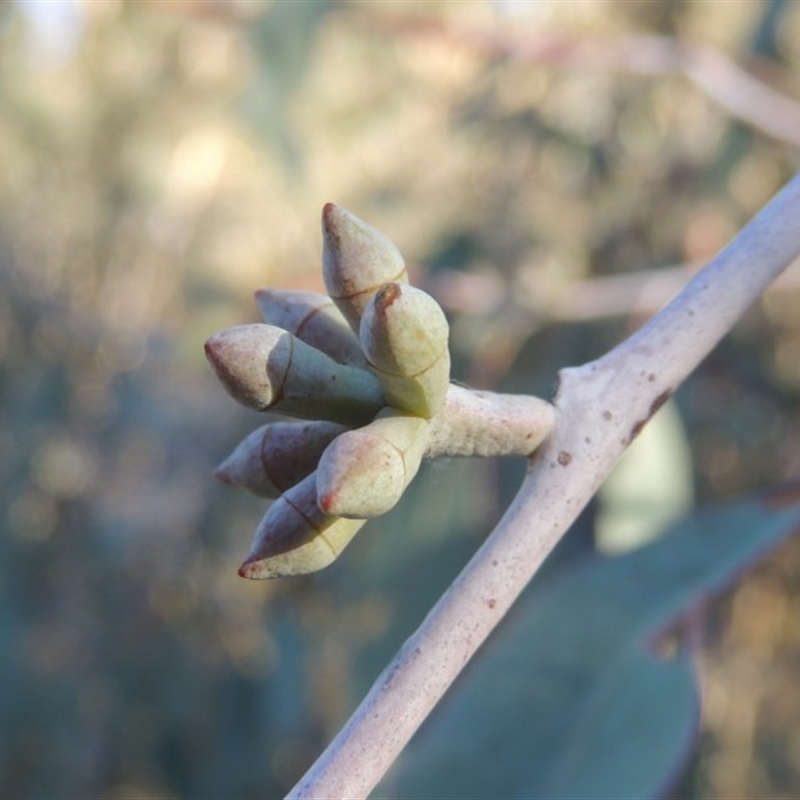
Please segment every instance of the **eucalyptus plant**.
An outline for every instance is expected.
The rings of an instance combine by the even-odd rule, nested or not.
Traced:
[[[446,320],[434,299],[408,285],[408,273],[396,247],[380,233],[345,210],[328,203],[323,210],[323,272],[329,297],[264,289],[256,295],[267,324],[230,329],[210,337],[205,350],[225,388],[239,401],[258,410],[315,420],[310,422],[272,421],[246,438],[217,470],[218,478],[268,496],[278,496],[258,526],[253,546],[239,573],[246,577],[261,578],[310,572],[332,563],[367,519],[391,508],[412,479],[423,457],[513,454],[529,456],[528,470],[519,492],[491,534],[386,667],[343,728],[286,797],[291,798],[365,798],[376,786],[428,714],[500,621],[627,448],[662,405],[766,287],[800,253],[800,177],[795,177],[676,297],[642,327],[603,356],[584,365],[562,369],[552,405],[538,398],[477,392],[450,383]]]
[[[208,338],[205,352],[223,386],[240,403],[258,411],[300,419],[271,421],[245,438],[215,472],[219,479],[274,500],[257,527],[251,550],[239,572],[245,578],[268,578],[308,573],[324,568],[337,558],[368,519],[388,512],[399,500],[425,458],[482,455],[530,455],[546,437],[555,421],[552,405],[538,398],[474,392],[450,382],[449,326],[443,309],[431,295],[409,284],[406,266],[398,248],[382,233],[343,208],[329,203],[322,209],[323,277],[329,296],[308,292],[262,288],[255,297],[265,323],[232,327]]]

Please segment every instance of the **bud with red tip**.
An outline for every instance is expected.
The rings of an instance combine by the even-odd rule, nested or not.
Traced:
[[[364,520],[346,519],[326,514],[317,506],[316,475],[312,473],[300,483],[290,489],[272,504],[258,526],[250,553],[238,572],[244,578],[263,579],[310,573],[327,567],[335,560],[364,524]]]
[[[343,315],[328,296],[312,292],[274,289],[261,289],[256,292],[256,300],[265,322],[285,330],[342,364],[365,367],[366,361],[357,338],[353,333]]]
[[[335,423],[314,421],[298,422],[274,422],[260,427],[247,436],[215,470],[215,477],[225,483],[244,488],[262,497],[275,498],[315,470],[323,452],[333,440],[347,429]]]
[[[261,324],[252,324],[225,329],[209,338],[205,346],[206,354],[226,390],[242,404],[260,411],[269,410],[303,418],[324,419],[350,425],[362,424],[372,419],[385,404],[381,383],[365,370],[340,364],[280,328]]]
[[[361,345],[373,372],[383,384],[387,402],[398,409],[430,419],[442,408],[449,384],[450,360],[448,347],[449,327],[441,307],[431,296],[419,289],[396,283],[389,283],[380,289],[365,310],[361,321],[360,336]]]
[[[343,208],[332,203],[324,205],[322,216],[323,248],[323,277],[328,293],[346,318],[354,332],[358,335],[361,316],[366,306],[381,286],[389,282],[407,283],[408,278],[404,260],[396,246],[381,232]]]
[[[432,297],[409,285],[404,262],[397,248],[381,233],[339,206],[327,204],[323,210],[323,273],[330,297],[303,291],[261,290],[255,295],[267,325],[245,325],[220,332],[206,342],[206,354],[227,391],[247,407],[321,421],[271,423],[250,434],[216,470],[217,478],[276,500],[259,523],[250,553],[238,573],[245,578],[268,578],[314,572],[332,563],[370,517],[385,513],[395,505],[418,470],[422,459],[440,456],[531,455],[555,425],[555,408],[540,399],[470,391],[450,383],[449,328],[444,312]]]
[[[394,507],[417,472],[428,443],[429,421],[419,417],[387,409],[369,425],[343,433],[331,442],[321,457],[317,471],[317,500],[321,509],[327,513],[352,518],[367,518],[381,515]]]

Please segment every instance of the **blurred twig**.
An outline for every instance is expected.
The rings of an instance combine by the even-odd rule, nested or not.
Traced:
[[[491,387],[508,372],[523,345],[538,328],[551,323],[581,323],[616,317],[626,317],[631,331],[666,304],[702,266],[701,261],[656,269],[559,283],[557,292],[547,291],[538,280],[536,293],[531,290],[532,280],[517,280],[512,289],[499,272],[476,274],[454,270],[442,270],[426,278],[425,287],[450,313],[480,316],[485,322],[484,335],[474,350],[470,371],[464,380],[476,387]],[[795,260],[765,292],[765,296],[800,290],[800,260]],[[519,273],[536,269],[530,265],[521,265]]]
[[[654,269],[568,282],[560,288],[556,296],[548,298],[540,293],[535,297],[523,287],[515,286],[512,293],[501,275],[473,274],[455,270],[441,270],[427,284],[431,293],[451,312],[485,315],[496,314],[510,299],[534,313],[541,322],[584,322],[619,316],[652,314],[669,301],[702,266],[700,261]],[[767,291],[797,290],[800,286],[800,260],[795,260]]]
[[[733,116],[775,139],[800,149],[800,104],[757,78],[715,47],[702,43],[682,41],[670,37],[644,34],[619,35],[593,38],[562,31],[533,32],[502,29],[488,30],[429,18],[373,17],[370,24],[400,34],[432,37],[494,56],[503,56],[536,63],[564,65],[582,70],[615,70],[650,76],[682,74],[711,99]]]

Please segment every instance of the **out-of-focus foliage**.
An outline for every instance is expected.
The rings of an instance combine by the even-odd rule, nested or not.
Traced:
[[[688,514],[693,505],[693,479],[691,454],[685,431],[674,401],[669,401],[654,417],[625,452],[616,468],[599,491],[600,509],[594,521],[596,546],[603,553],[625,552],[660,536],[668,524]]]
[[[346,205],[390,235],[409,257],[417,282],[436,294],[451,314],[455,377],[473,384],[549,395],[558,368],[597,356],[642,320],[640,311],[664,301],[659,268],[706,259],[775,191],[795,166],[793,150],[738,122],[677,73],[656,77],[511,55],[479,34],[524,40],[550,30],[611,45],[619,34],[660,34],[714,45],[790,95],[800,96],[800,7],[792,3],[424,3],[55,0],[0,5],[0,619],[0,792],[3,796],[246,797],[279,795],[291,785],[490,527],[517,485],[521,464],[453,463],[424,468],[399,507],[363,532],[346,556],[319,577],[262,585],[235,576],[263,506],[212,484],[209,471],[259,419],[227,402],[202,357],[202,341],[215,329],[257,318],[251,291],[264,285],[320,289],[318,212],[328,199]],[[700,757],[681,787],[685,797],[796,796],[800,785],[799,708],[791,669],[800,652],[797,600],[800,550],[789,544],[712,613],[712,639],[701,653],[707,708]],[[796,280],[771,293],[678,394],[702,504],[777,483],[800,471],[800,317]],[[591,510],[563,545],[561,559],[584,549],[593,531]]]

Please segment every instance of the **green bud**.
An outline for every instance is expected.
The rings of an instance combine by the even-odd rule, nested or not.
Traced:
[[[442,309],[432,297],[418,288],[390,282],[381,288],[364,311],[360,329],[361,346],[372,370],[382,383],[388,403],[396,408],[427,418],[434,416],[443,406],[449,385],[450,361],[448,346],[449,327]]]
[[[353,333],[344,317],[328,296],[312,292],[274,289],[261,289],[256,292],[256,301],[265,322],[285,330],[329,356],[339,363],[362,367],[367,365],[357,337]]]
[[[216,478],[227,484],[244,488],[261,497],[275,498],[315,470],[322,454],[331,441],[347,429],[343,426],[329,422],[275,422],[260,427],[245,438],[214,472]]]
[[[367,518],[381,515],[393,507],[417,472],[428,443],[429,422],[417,416],[406,415],[388,408],[367,426],[345,432],[332,441],[321,457],[317,471],[317,502],[324,512],[350,518]]]
[[[254,324],[229,328],[210,337],[205,344],[206,354],[223,386],[234,398],[246,406],[261,411],[269,410],[303,418],[324,419],[349,425],[359,425],[371,420],[385,403],[380,382],[365,370],[340,364],[281,329],[270,325]]]
[[[403,258],[396,246],[381,232],[341,207],[329,202],[324,207],[322,213],[323,253],[323,278],[328,292],[357,335],[363,310],[380,287],[389,282],[407,283],[408,278]]]
[[[316,474],[312,474],[290,489],[272,504],[258,526],[250,553],[240,568],[239,573],[243,578],[262,579],[310,573],[324,568],[335,560],[363,525],[365,520],[345,519],[323,513],[316,503]]]

